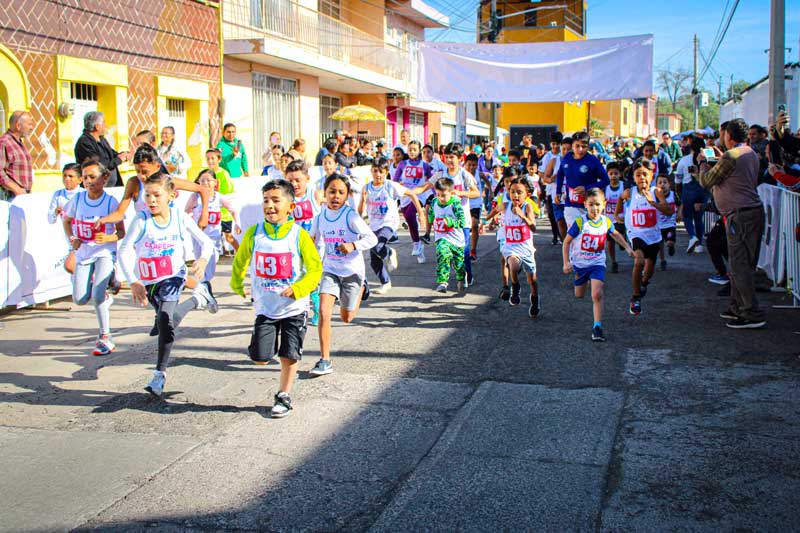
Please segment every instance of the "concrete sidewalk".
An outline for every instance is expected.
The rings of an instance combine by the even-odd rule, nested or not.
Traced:
[[[765,331],[730,331],[716,315],[725,305],[708,282],[709,259],[677,253],[666,272],[658,272],[638,318],[627,313],[630,260],[622,260],[623,274],[608,275],[605,328],[610,342],[598,345],[590,342],[591,303],[572,298],[570,279],[560,274],[560,248],[550,246],[545,227],[536,236],[543,314],[536,322],[528,318],[525,305],[514,308],[496,299],[498,272],[495,236],[482,236],[475,268],[478,284],[465,295],[433,293],[432,247],[426,266],[413,261],[407,235],[397,246],[402,266],[393,276],[394,289],[386,296],[372,296],[353,325],[333,324],[334,374],[311,380],[306,373],[318,359],[317,331],[309,331],[291,416],[280,421],[267,418],[277,384],[277,367],[252,365],[245,355],[254,316],[250,305],[226,290],[230,265],[222,264],[214,290],[221,295],[218,315],[195,311],[183,322],[168,373],[166,401],[155,400],[143,391],[155,362],[155,340],[148,336],[153,311],[134,308],[123,292],[111,310],[117,351],[109,357],[90,357],[95,323],[93,309],[59,301],[46,310],[25,310],[2,316],[0,351],[0,528],[5,531],[138,530],[149,526],[168,531],[253,530],[288,531],[686,530],[711,531],[723,529],[796,530],[796,509],[800,507],[800,368],[796,313],[772,310]],[[767,303],[778,301],[779,295],[762,294]]]

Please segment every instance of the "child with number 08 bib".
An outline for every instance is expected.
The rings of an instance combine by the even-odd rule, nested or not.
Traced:
[[[307,314],[310,293],[316,288],[322,273],[320,257],[313,240],[305,230],[289,217],[296,207],[294,187],[286,179],[275,179],[262,187],[264,222],[246,230],[234,261],[230,285],[234,292],[244,297],[244,278],[249,266],[252,296],[256,313],[256,318],[249,348],[250,357],[255,361],[269,361],[277,351],[281,366],[278,392],[275,396],[271,416],[277,418],[286,417],[292,408],[291,388],[303,350],[303,343],[307,328]]]
[[[507,201],[504,197],[499,199],[497,204],[487,218],[491,218],[502,213],[504,238],[501,249],[508,271],[511,283],[511,289],[509,299],[509,305],[514,306],[521,304],[521,287],[519,279],[520,273],[524,271],[530,288],[530,299],[529,316],[536,319],[541,312],[538,290],[538,283],[533,236],[535,229],[535,222],[538,215],[538,208],[531,199],[531,186],[527,177],[519,176],[512,179],[507,190]]]
[[[184,241],[190,237],[200,244],[202,251],[189,270],[196,277],[201,277],[214,251],[214,244],[192,219],[170,204],[175,196],[175,186],[168,174],[157,173],[145,179],[143,194],[146,210],[137,212],[120,247],[120,266],[130,286],[134,302],[144,306],[149,302],[156,311],[158,330],[158,356],[156,370],[145,390],[160,398],[165,387],[166,371],[175,338],[175,331],[183,318],[189,311],[208,305],[208,300],[202,296],[202,291],[195,290],[190,298],[179,304],[181,292],[186,282],[187,271]]]
[[[606,338],[602,329],[602,323],[606,256],[605,252],[607,237],[610,237],[632,256],[633,250],[608,217],[603,215],[606,205],[604,192],[598,188],[593,188],[587,191],[585,203],[586,214],[578,216],[573,224],[568,230],[562,248],[564,273],[575,272],[575,297],[583,298],[586,292],[587,285],[591,284],[591,292],[593,304],[593,316],[592,341],[604,342]]]
[[[622,221],[620,215],[624,209],[624,221],[634,254],[634,265],[632,275],[633,292],[630,303],[630,313],[639,316],[642,310],[641,301],[647,292],[648,285],[653,275],[663,236],[658,226],[658,214],[670,215],[672,213],[665,194],[661,190],[651,186],[655,165],[646,159],[635,162],[633,170],[634,187],[625,190],[620,197],[616,207],[615,216],[616,221]]]

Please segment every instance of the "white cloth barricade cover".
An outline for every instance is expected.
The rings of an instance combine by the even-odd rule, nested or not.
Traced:
[[[467,102],[549,102],[607,100],[648,97],[652,94],[653,35],[642,35],[616,38],[563,42],[505,44],[436,43],[428,42],[419,44],[418,99],[426,101]]]
[[[763,184],[758,187],[758,193],[765,208],[765,223],[758,263],[758,267],[765,271],[769,279],[779,285],[784,279],[785,269],[785,249],[781,233],[781,199],[784,191],[774,185]]]

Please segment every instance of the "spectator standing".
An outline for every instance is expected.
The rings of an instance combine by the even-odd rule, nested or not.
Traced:
[[[682,157],[679,167],[680,171],[676,175],[676,182],[681,181],[681,203],[682,216],[689,239],[687,253],[703,253],[704,221],[704,207],[707,202],[707,195],[706,191],[697,180],[698,156],[706,145],[702,138],[696,137],[691,140],[690,154],[686,156],[688,162]]]
[[[754,279],[764,227],[764,209],[756,189],[758,181],[759,163],[758,154],[746,144],[748,129],[744,119],[735,119],[721,126],[721,140],[727,150],[712,168],[702,152],[696,157],[700,163],[700,184],[712,189],[715,203],[720,213],[725,219],[726,238],[728,246],[731,294],[730,306],[720,317],[730,320],[726,326],[736,329],[762,328],[766,323],[763,310],[759,308],[755,293]]]
[[[232,178],[245,177],[249,177],[249,170],[247,158],[244,147],[240,139],[236,138],[236,126],[232,123],[226,123],[223,128],[223,138],[218,141],[217,148],[221,151],[222,158],[220,166],[226,170]]]
[[[393,148],[398,148],[402,149],[404,154],[408,154],[408,144],[411,140],[410,131],[406,129],[402,129],[400,133],[400,142]]]
[[[108,179],[105,188],[123,185],[118,170],[118,166],[131,159],[131,152],[118,153],[112,148],[104,136],[108,132],[103,113],[95,111],[90,111],[84,115],[84,128],[83,133],[76,143],[74,150],[76,162],[81,165],[86,159],[94,157],[109,171]]]
[[[334,158],[336,163],[347,169],[351,169],[356,166],[356,160],[353,154],[350,153],[351,143],[351,138],[347,137],[339,146],[339,150],[335,153]]]
[[[669,131],[664,131],[662,135],[662,143],[660,147],[669,157],[672,163],[672,172],[674,172],[677,165],[682,156],[680,145],[672,140],[671,136]]]
[[[291,149],[287,152],[293,157],[294,160],[300,160],[304,162],[306,161],[306,144],[305,140],[301,138],[294,139]]]
[[[162,129],[161,136],[161,142],[157,149],[160,158],[168,173],[173,176],[186,179],[188,170],[192,167],[190,158],[176,145],[175,138],[175,129],[171,126],[167,126]]]
[[[23,143],[22,139],[31,135],[33,128],[33,119],[29,112],[22,111],[16,111],[9,117],[9,128],[6,133],[0,136],[0,200],[12,200],[17,196],[29,193],[33,184],[33,174],[32,159],[30,153]]]
[[[315,158],[314,166],[321,166],[323,158],[327,155],[332,155],[336,153],[338,149],[339,144],[336,137],[331,137],[326,139],[323,145],[318,152]]]

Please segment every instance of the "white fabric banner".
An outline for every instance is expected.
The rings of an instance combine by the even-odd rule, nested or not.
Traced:
[[[767,184],[761,184],[757,189],[765,210],[765,223],[758,263],[758,267],[765,271],[769,279],[779,285],[783,280],[785,272],[785,252],[780,233],[781,215],[781,206],[782,188]]]
[[[616,38],[563,42],[499,44],[438,43],[428,42],[419,44],[418,99],[425,101],[435,100],[450,102],[549,102],[605,100],[649,97],[653,92],[652,72],[653,64],[653,35],[641,35]]]

